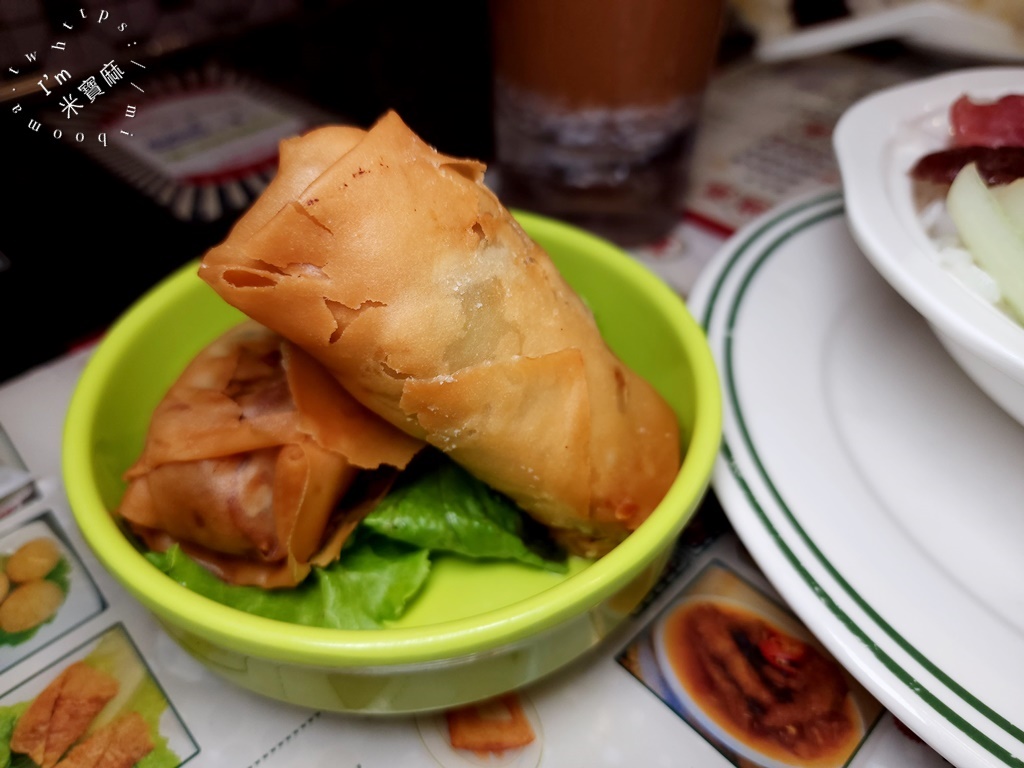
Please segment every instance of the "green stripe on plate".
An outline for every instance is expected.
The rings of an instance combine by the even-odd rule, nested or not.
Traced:
[[[746,292],[757,273],[783,244],[800,232],[844,213],[841,193],[834,192],[807,200],[779,212],[748,233],[742,242],[738,244],[713,284],[701,321],[706,331],[710,329],[711,319],[719,310],[727,312],[724,348],[724,384],[729,402],[736,415],[743,443],[774,500],[799,538],[838,586],[889,638],[961,700],[1011,737],[1024,743],[1024,731],[994,710],[940,669],[881,617],[836,569],[803,528],[769,477],[750,436],[735,389],[732,352],[732,336],[738,312]],[[761,523],[791,566],[819,600],[900,682],[965,736],[1008,766],[1024,766],[1024,762],[978,729],[895,661],[835,601],[824,586],[816,580],[772,523],[737,467],[732,448],[723,437],[721,454]],[[727,307],[719,306],[725,281],[766,233],[791,218],[799,219],[792,226],[776,236],[750,265]]]

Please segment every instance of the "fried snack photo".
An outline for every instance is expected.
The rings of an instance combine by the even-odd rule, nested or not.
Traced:
[[[11,552],[0,554],[0,644],[16,645],[30,639],[39,627],[53,620],[66,598],[69,587],[67,575],[68,566],[54,540],[46,535],[23,542]]]
[[[848,754],[860,736],[860,723],[849,695],[850,688],[837,662],[810,643],[790,635],[752,613],[708,600],[675,611],[667,625],[672,659],[681,678],[691,687],[691,693],[704,709],[748,743],[798,765]]]
[[[154,411],[141,457],[126,473],[128,487],[117,513],[152,550],[163,551],[175,544],[226,582],[267,587],[295,586],[308,574],[313,564],[325,565],[337,558],[346,535],[358,521],[336,507],[361,470],[404,467],[423,445],[366,410],[305,353],[266,328],[250,322],[234,328],[207,347],[191,362]]]
[[[367,131],[330,126],[282,143],[279,173],[222,244],[207,252],[198,272],[229,303],[284,337],[321,363],[356,400],[411,437],[430,443],[548,527],[568,550],[590,558],[607,552],[637,527],[662,499],[680,466],[680,435],[672,409],[650,385],[625,366],[605,344],[592,313],[559,273],[548,255],[533,242],[483,182],[484,167],[480,162],[445,156],[424,143],[392,112]]]
[[[27,755],[41,768],[52,768],[72,745],[84,734],[95,717],[118,692],[119,685],[116,679],[83,662],[76,662],[65,669],[36,697],[16,723],[10,742],[10,751]]]
[[[453,749],[472,751],[480,755],[499,754],[509,750],[521,748],[533,742],[536,736],[517,694],[511,693],[490,700],[446,711],[445,715],[450,743]]]
[[[139,713],[132,711],[120,716],[97,729],[73,747],[61,761],[57,763],[56,768],[131,768],[154,749],[154,745],[145,720]]]

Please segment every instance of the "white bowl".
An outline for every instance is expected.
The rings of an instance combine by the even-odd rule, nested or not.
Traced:
[[[938,249],[928,235],[915,207],[909,170],[925,154],[944,147],[949,140],[948,108],[962,94],[987,101],[1009,93],[1024,93],[1024,67],[979,67],[937,76],[882,90],[857,102],[839,119],[833,139],[841,174],[848,221],[852,235],[871,263],[904,299],[923,316],[945,348],[970,378],[995,402],[1024,425],[1024,327],[943,266]]]

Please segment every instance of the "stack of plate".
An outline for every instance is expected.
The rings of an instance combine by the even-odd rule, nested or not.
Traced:
[[[688,303],[706,329],[725,390],[724,444],[714,475],[714,488],[740,536],[773,584],[828,649],[887,707],[947,759],[959,766],[1020,765],[1024,750],[1024,715],[1019,683],[1024,679],[1024,519],[1019,504],[1024,495],[1024,425],[1024,328],[943,270],[916,214],[907,169],[945,139],[947,107],[962,93],[985,99],[1024,88],[1024,69],[989,68],[965,71],[884,91],[855,105],[841,120],[835,136],[844,189],[795,201],[749,225],[729,242],[700,277]]]

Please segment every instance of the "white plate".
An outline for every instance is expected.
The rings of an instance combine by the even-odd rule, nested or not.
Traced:
[[[984,390],[1024,424],[1024,327],[988,302],[941,265],[938,251],[927,235],[914,206],[909,170],[923,155],[947,145],[949,138],[948,110],[962,93],[984,100],[1010,93],[1024,93],[1024,67],[967,69],[884,90],[863,99],[846,111],[837,124],[834,139],[852,232],[868,258],[897,291],[926,318],[945,345]]]
[[[817,637],[882,703],[939,752],[958,766],[1019,766],[1024,755],[1024,485],[1024,429],[975,388],[937,342],[922,319],[880,278],[849,237],[841,195],[837,192],[797,201],[763,217],[737,233],[701,274],[688,302],[706,329],[721,374],[725,407],[723,445],[712,483],[735,529],[765,574]]]
[[[761,41],[755,51],[758,58],[767,61],[782,61],[841,50],[850,47],[892,38],[900,39],[914,47],[942,54],[988,61],[1024,61],[1024,41],[1011,25],[994,16],[986,15],[940,0],[923,1],[889,7],[865,13],[850,15],[833,21],[818,23],[789,34]]]

